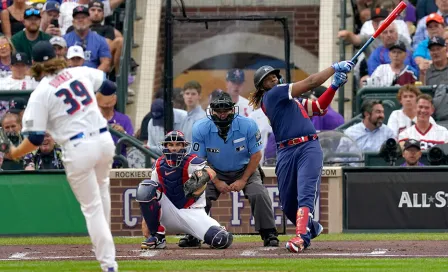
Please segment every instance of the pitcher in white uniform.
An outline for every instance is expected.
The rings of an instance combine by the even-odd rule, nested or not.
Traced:
[[[17,147],[12,147],[9,156],[14,159],[19,158],[36,149],[42,143],[46,130],[50,133],[54,139],[62,148],[64,165],[68,181],[80,205],[86,221],[87,227],[94,249],[96,257],[100,263],[103,271],[118,271],[118,266],[115,260],[115,248],[110,226],[111,203],[109,186],[110,182],[109,175],[113,159],[115,147],[110,133],[107,128],[107,122],[103,117],[98,107],[95,94],[96,90],[102,92],[102,86],[105,81],[105,76],[102,71],[86,67],[67,68],[66,60],[57,58],[52,45],[47,41],[40,41],[34,46],[32,51],[33,63],[31,70],[35,78],[41,79],[39,84],[31,95],[22,120],[23,126],[22,132],[27,138]]]

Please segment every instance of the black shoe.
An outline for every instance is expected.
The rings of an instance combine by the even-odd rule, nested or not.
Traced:
[[[279,241],[276,234],[274,233],[270,233],[272,234],[268,234],[264,239],[264,246],[267,247],[278,247],[279,245]]]
[[[187,235],[179,240],[178,246],[183,248],[194,247],[200,247],[201,245],[201,241],[195,237],[189,234],[187,234]]]

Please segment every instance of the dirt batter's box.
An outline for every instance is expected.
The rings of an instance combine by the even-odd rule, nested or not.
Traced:
[[[141,235],[141,218],[139,208],[135,199],[137,186],[142,180],[150,177],[151,169],[118,169],[111,172],[112,225],[112,231],[114,235],[127,236],[137,236]],[[324,233],[337,233],[342,232],[343,207],[342,196],[342,169],[337,167],[325,167],[322,172],[321,191],[318,202],[316,215],[325,229]],[[211,211],[211,215],[229,230],[234,233],[242,234],[255,233],[253,220],[250,214],[250,207],[248,202],[241,193],[232,192],[219,198],[213,206]],[[262,170],[264,170],[266,177],[263,182],[268,189],[270,196],[273,201],[273,207],[278,231],[283,231],[283,219],[281,210],[279,206],[278,191],[274,167],[267,167]],[[286,232],[292,234],[296,231],[291,222],[287,222]]]

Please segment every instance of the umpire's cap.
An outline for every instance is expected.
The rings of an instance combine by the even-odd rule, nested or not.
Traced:
[[[56,54],[54,49],[52,45],[49,41],[39,41],[39,42],[35,44],[32,48],[32,58],[34,62],[40,62],[47,61],[56,57]]]
[[[280,82],[281,77],[279,69],[274,69],[273,67],[269,66],[262,66],[255,72],[254,77],[254,84],[256,89],[258,89],[260,84],[262,83],[265,77],[272,73],[276,74],[276,75]]]
[[[214,110],[219,109],[231,109],[234,107],[235,103],[233,103],[231,96],[227,93],[226,92],[222,92],[215,98],[214,98],[210,104],[210,108]]]

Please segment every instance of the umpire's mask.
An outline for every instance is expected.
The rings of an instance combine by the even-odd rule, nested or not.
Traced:
[[[217,127],[219,136],[225,140],[226,140],[228,132],[231,126],[232,122],[238,114],[235,109],[235,104],[228,93],[222,92],[214,99],[213,99],[207,112],[207,117],[212,120]]]

